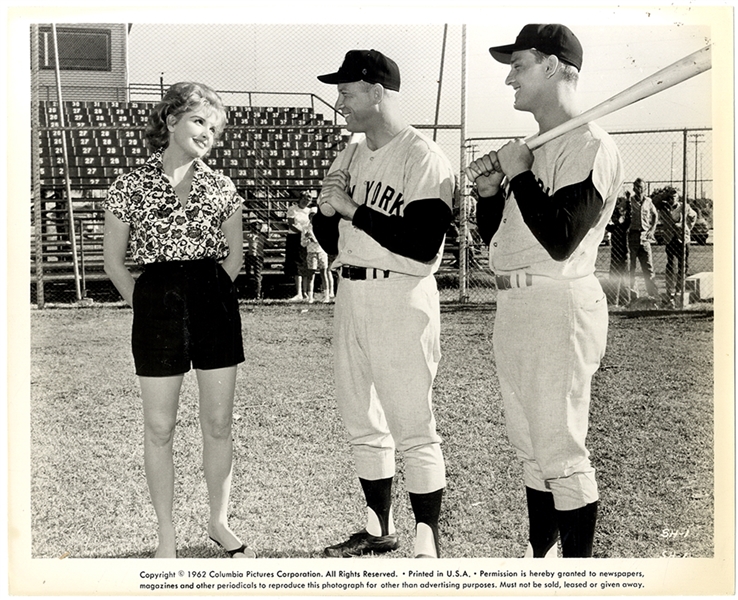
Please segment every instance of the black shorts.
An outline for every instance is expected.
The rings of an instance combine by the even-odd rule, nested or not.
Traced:
[[[212,258],[203,260],[159,262],[147,265],[135,284],[132,301],[133,309],[132,347],[136,372],[140,376],[159,377],[183,374],[193,367],[197,369],[214,369],[232,366],[244,361],[241,322],[235,286],[222,266]]]
[[[284,272],[286,276],[292,277],[298,275],[304,275],[306,270],[307,249],[301,243],[301,236],[298,234],[288,234],[285,239],[285,253]]]

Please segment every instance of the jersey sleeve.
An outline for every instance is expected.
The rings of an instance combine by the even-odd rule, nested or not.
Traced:
[[[476,206],[476,216],[477,228],[481,238],[485,245],[489,246],[492,238],[498,229],[502,220],[504,206],[505,196],[502,185],[497,194],[490,197],[479,197]]]
[[[404,192],[406,205],[418,200],[437,198],[441,200],[451,208],[453,201],[455,182],[454,176],[447,161],[434,150],[426,150],[422,152],[416,147],[410,154],[406,165],[405,186]]]
[[[510,185],[524,221],[534,236],[554,260],[563,261],[573,254],[590,229],[596,225],[602,213],[607,198],[612,197],[617,190],[613,189],[620,178],[620,161],[613,147],[603,144],[601,140],[587,135],[580,144],[562,141],[563,154],[556,156],[555,175],[551,189],[544,189],[531,170],[524,172],[511,179]]]
[[[352,221],[353,225],[368,234],[381,245],[392,252],[422,262],[428,262],[434,259],[443,241],[452,219],[452,209],[439,198],[412,201],[405,209],[403,216],[387,215],[364,205],[358,207]]]
[[[366,233],[386,249],[402,256],[423,262],[431,261],[437,255],[452,220],[452,207],[454,188],[454,176],[446,160],[423,143],[415,146],[409,154],[405,165],[404,208],[401,215],[388,215],[375,210],[366,205],[359,206],[352,221],[353,225]]]
[[[319,210],[313,218],[312,224],[313,232],[319,244],[327,254],[332,255],[338,254],[338,245],[339,231],[338,226],[341,219],[341,214],[337,213],[330,217],[323,215]]]
[[[564,260],[572,254],[589,230],[597,221],[604,204],[603,198],[593,183],[591,173],[583,181],[562,188],[549,197],[546,192],[542,190],[531,171],[526,171],[514,177],[510,183],[512,189],[523,219],[531,232],[554,260]]]

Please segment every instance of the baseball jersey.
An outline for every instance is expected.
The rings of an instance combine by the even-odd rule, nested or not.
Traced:
[[[372,151],[363,139],[359,144],[349,167],[350,181],[350,195],[359,206],[352,221],[345,219],[338,220],[337,256],[332,266],[349,265],[387,270],[411,275],[426,276],[436,272],[442,259],[444,235],[451,219],[455,177],[449,161],[437,145],[409,125],[381,148]],[[432,237],[432,246],[428,255],[412,257],[412,241]],[[330,244],[324,242],[319,233],[322,222],[328,220],[319,213],[312,222],[321,245],[330,253]],[[336,170],[341,163],[342,155],[338,155],[329,172]],[[412,204],[429,201],[425,206]],[[441,211],[436,207],[442,202]]]
[[[518,175],[506,184],[506,197],[498,227],[491,239],[488,261],[492,270],[500,274],[517,271],[559,279],[580,278],[594,273],[598,249],[613,211],[623,180],[621,156],[610,136],[595,124],[590,123],[552,140],[533,151],[534,161],[531,170]]]

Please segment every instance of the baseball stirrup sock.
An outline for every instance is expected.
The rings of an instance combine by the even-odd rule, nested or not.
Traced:
[[[582,558],[592,557],[595,528],[597,516],[598,502],[596,501],[578,509],[565,511],[556,511],[561,538],[562,552],[563,557]]]
[[[559,530],[553,495],[554,494],[526,487],[526,494],[529,522],[529,541],[533,551],[533,558],[543,558],[555,544],[558,538]]]
[[[391,505],[392,495],[392,486],[393,478],[389,478],[374,480],[368,480],[359,478],[366,500],[368,509],[367,524],[367,532],[372,535],[379,536],[384,536],[395,533],[395,529],[392,517]]]
[[[433,549],[435,552],[435,556],[440,558],[440,550],[438,524],[440,513],[444,488],[425,494],[408,493],[416,522],[416,541],[415,556],[422,555],[432,556]],[[432,533],[432,544],[430,539]]]

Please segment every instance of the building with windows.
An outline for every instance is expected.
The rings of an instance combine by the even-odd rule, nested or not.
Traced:
[[[56,61],[54,49],[58,49],[60,70],[63,74],[61,78],[62,99],[66,101],[128,101],[128,35],[132,24],[85,23],[81,24],[61,24],[56,26],[56,40],[54,40],[52,25],[42,24],[32,29],[31,49],[37,47],[39,90],[39,99],[43,101],[57,101]],[[37,46],[32,40],[38,30]]]

